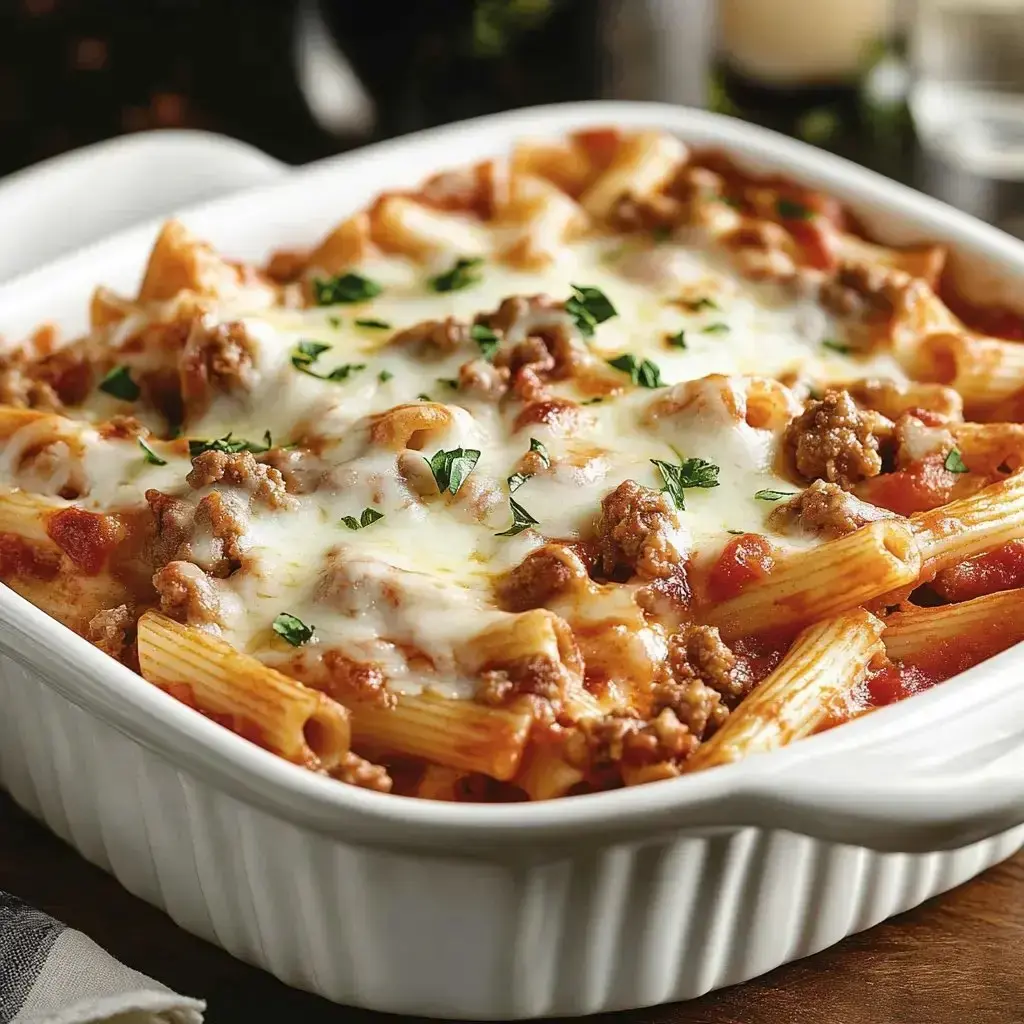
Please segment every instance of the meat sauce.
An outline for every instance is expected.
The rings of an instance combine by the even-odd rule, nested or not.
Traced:
[[[875,477],[865,483],[858,493],[863,499],[901,515],[908,516],[916,512],[928,511],[946,503],[952,499],[952,492],[958,481],[958,475],[946,469],[944,463],[944,456],[936,455],[916,462],[907,468]]]
[[[930,586],[941,597],[950,602],[964,601],[1001,591],[1024,586],[1024,540],[1017,539],[991,551],[939,572]]]
[[[75,564],[83,572],[89,575],[96,575],[101,571],[108,557],[123,537],[124,531],[116,517],[88,512],[78,507],[70,507],[51,514],[47,519],[46,530],[49,537]]]

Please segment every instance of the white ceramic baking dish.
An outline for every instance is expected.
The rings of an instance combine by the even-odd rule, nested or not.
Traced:
[[[775,754],[671,782],[535,805],[451,805],[384,796],[333,783],[276,759],[178,704],[7,590],[0,587],[0,780],[19,803],[139,896],[164,908],[178,924],[294,985],[342,1002],[380,1010],[480,1020],[591,1013],[690,998],[810,954],[968,879],[1024,845],[1024,651],[1011,650],[927,693]],[[985,293],[996,298],[1024,276],[1024,245],[949,208],[809,147],[728,119],[667,106],[593,103],[528,110],[439,129],[322,162],[269,185],[188,212],[186,222],[228,252],[256,258],[275,246],[307,242],[383,188],[411,184],[432,171],[506,151],[513,139],[606,124],[662,127],[694,142],[721,144],[754,168],[777,169],[842,197],[886,240],[947,239]],[[148,223],[0,286],[0,331],[14,337],[44,318],[79,328],[90,288],[97,281],[133,288],[157,225]]]

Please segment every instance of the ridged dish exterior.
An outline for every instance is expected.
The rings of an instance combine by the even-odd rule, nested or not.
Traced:
[[[760,975],[784,962],[811,954],[971,878],[1024,846],[1024,827],[952,853],[881,854],[776,831],[752,829],[686,832],[655,842],[572,849],[540,859],[465,859],[359,846],[290,824],[245,804],[169,763],[53,692],[43,677],[4,656],[0,660],[0,782],[20,805],[140,898],[164,909],[178,925],[291,984],[339,1002],[385,1011],[479,1020],[593,1013],[686,999]]]

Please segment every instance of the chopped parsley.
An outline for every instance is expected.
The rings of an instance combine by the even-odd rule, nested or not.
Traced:
[[[382,292],[382,288],[378,283],[355,272],[350,272],[324,279],[316,278],[313,282],[314,297],[318,306],[355,303],[369,300],[377,296]]]
[[[388,322],[383,320],[372,318],[358,318],[354,320],[354,324],[359,327],[369,329],[376,329],[385,330],[390,329],[392,325]]]
[[[530,438],[530,451],[538,454],[545,467],[550,467],[550,457],[545,445],[535,438]],[[515,473],[506,479],[510,492],[514,492],[526,482],[533,474]]]
[[[628,374],[629,374],[632,384],[647,388],[657,388],[663,386],[660,369],[656,364],[646,358],[638,362],[632,354],[627,353],[607,361],[610,366]]]
[[[335,329],[340,329],[343,323],[342,318],[334,315],[332,315],[327,318],[328,325]]]
[[[688,348],[685,337],[685,330],[679,330],[676,334],[666,335],[666,341],[669,346],[675,348],[684,349]]]
[[[431,289],[440,293],[450,292],[464,289],[477,283],[482,279],[479,270],[484,261],[481,257],[459,257],[449,270],[430,278],[428,282]]]
[[[610,301],[600,289],[588,286],[570,285],[573,295],[563,303],[565,311],[571,316],[583,337],[590,337],[594,335],[596,326],[616,316],[618,312]]]
[[[292,646],[297,647],[302,645],[312,639],[315,627],[306,625],[297,617],[289,613],[281,613],[273,620],[272,627],[274,632]]]
[[[273,445],[271,434],[269,430],[265,432],[262,445],[258,443],[239,438],[234,440],[233,434],[229,433],[223,437],[212,440],[189,439],[189,455],[192,460],[207,451],[215,451],[233,454],[245,451],[256,454],[268,451]]]
[[[517,502],[510,497],[510,506],[513,517],[513,522],[511,527],[505,531],[496,534],[496,536],[516,536],[524,530],[532,526],[538,525],[538,521]]]
[[[722,322],[716,322],[702,328],[702,333],[709,334],[718,334],[729,333],[731,329],[729,325]]]
[[[352,373],[365,369],[365,364],[344,364],[335,368],[326,374],[319,374],[312,368],[322,354],[333,346],[318,342],[304,340],[299,342],[292,356],[292,365],[299,371],[323,381],[336,382],[346,381]]]
[[[831,338],[826,338],[821,343],[823,347],[841,354],[847,354],[851,351],[850,346]]]
[[[710,488],[719,486],[718,476],[720,467],[709,461],[699,458],[684,458],[680,457],[681,461],[677,464],[655,459],[649,460],[660,472],[665,485],[663,490],[669,493],[678,509],[685,510],[684,489],[689,488]]]
[[[728,529],[726,532],[732,535],[742,535],[746,532],[742,530]]]
[[[131,377],[129,367],[120,365],[111,369],[104,377],[98,386],[101,391],[114,397],[124,401],[132,402],[138,399],[140,395],[140,389],[138,385]]]
[[[155,466],[163,466],[167,465],[167,461],[159,456],[139,437],[138,443],[143,453],[144,460],[148,463]]]
[[[479,450],[459,448],[448,450],[440,450],[427,461],[440,493],[447,492],[455,496],[463,484],[475,467],[481,455]]]
[[[668,240],[672,234],[672,230],[670,226],[666,225],[658,225],[651,230],[651,238],[656,242],[662,242]]]
[[[378,374],[378,382],[385,383],[393,378],[393,373],[386,369],[382,369]]]
[[[784,219],[803,220],[811,219],[814,215],[813,211],[802,204],[786,198],[779,198],[776,203],[776,210],[780,218]]]
[[[341,522],[349,529],[355,531],[367,527],[384,518],[384,514],[371,507],[367,507],[362,512],[358,520],[353,516],[346,516],[342,517]]]
[[[459,381],[455,378],[437,378],[437,382],[453,390],[458,390],[459,386]]]
[[[704,310],[720,311],[720,307],[715,301],[707,297],[701,297],[694,300],[680,302],[680,304],[689,311],[695,313]]]
[[[953,447],[947,455],[944,462],[944,467],[946,470],[956,474],[962,474],[970,471],[964,462],[959,449]]]
[[[500,346],[500,340],[497,334],[490,328],[482,324],[474,324],[470,330],[470,338],[477,343],[484,358],[488,361],[492,361]]]
[[[421,393],[417,395],[417,399],[421,401],[432,401],[431,396],[425,393]]]
[[[755,499],[773,502],[784,498],[793,496],[797,492],[774,490],[776,489],[763,489],[758,491],[754,495]]]
[[[601,404],[605,399],[601,396],[597,396],[585,400],[580,404],[586,406],[592,405]]]

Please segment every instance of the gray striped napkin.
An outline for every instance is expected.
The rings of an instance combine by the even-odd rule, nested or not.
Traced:
[[[204,1002],[178,995],[164,986],[118,962],[85,935],[68,927],[0,890],[0,1024],[125,1024],[202,1024]]]

